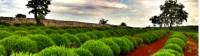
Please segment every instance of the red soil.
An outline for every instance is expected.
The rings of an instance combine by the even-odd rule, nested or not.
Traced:
[[[187,42],[186,47],[184,49],[184,56],[198,56],[198,44],[195,42],[194,41],[190,36]]]
[[[164,46],[164,45],[168,38],[167,39],[168,36],[169,35],[162,37],[156,41],[150,44],[144,44],[142,45],[138,48],[128,54],[128,56],[150,56]]]

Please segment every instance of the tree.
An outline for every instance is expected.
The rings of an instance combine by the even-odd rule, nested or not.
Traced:
[[[178,5],[177,0],[166,0],[164,5],[162,5],[161,4],[160,9],[162,12],[158,17],[154,18],[150,18],[150,21],[151,19],[152,23],[156,24],[155,23],[157,24],[158,22],[160,25],[164,25],[163,24],[170,27],[170,30],[172,30],[172,26],[174,25],[178,25],[182,24],[183,21],[186,21],[187,22],[188,13],[184,10],[183,11],[184,5],[180,3]]]
[[[127,26],[125,22],[123,22],[119,25],[122,26]]]
[[[26,15],[22,14],[18,14],[17,13],[16,18],[26,18]]]
[[[33,10],[29,11],[29,15],[30,13],[34,14],[34,16],[36,20],[37,24],[41,24],[43,23],[39,20],[41,19],[45,19],[45,16],[51,11],[49,10],[48,9],[48,5],[52,4],[51,3],[51,0],[30,0],[26,6],[29,8],[33,8],[31,9]]]
[[[106,20],[102,18],[99,22],[99,24],[106,24],[108,20]]]

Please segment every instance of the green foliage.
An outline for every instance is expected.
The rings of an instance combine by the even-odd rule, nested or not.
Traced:
[[[46,29],[43,31],[47,34],[53,34],[58,33],[56,30],[50,29]]]
[[[61,34],[63,35],[61,36],[65,37],[71,41],[71,43],[70,47],[79,47],[81,43],[79,38],[73,35],[68,33]]]
[[[168,43],[178,44],[180,47],[184,47],[186,43],[181,39],[179,38],[169,38],[171,39],[167,39],[169,40],[165,43],[170,44]]]
[[[78,56],[78,55],[74,50],[63,47],[53,46],[52,47],[46,48],[37,54],[35,55],[38,56]]]
[[[169,43],[171,44],[167,44],[162,48],[167,49],[171,49],[179,52],[183,52],[182,47],[177,44]]]
[[[14,34],[16,35],[23,36],[27,36],[29,33],[26,31],[15,31]]]
[[[12,51],[17,52],[35,52],[36,49],[37,51],[37,43],[33,41],[26,37],[14,36],[16,35],[5,38],[0,41],[0,44],[4,45],[4,46],[8,52]]]
[[[89,50],[82,48],[79,48],[75,49],[75,52],[80,56],[93,56],[93,55]]]
[[[18,52],[20,53],[13,53],[9,56],[36,56],[30,53]]]
[[[71,44],[70,40],[65,37],[64,37],[59,34],[50,34],[49,36],[57,46],[62,46],[69,47]]]
[[[38,34],[36,35],[29,35],[28,37],[32,40],[36,42],[38,47],[38,51],[39,51],[47,47],[49,47],[55,45],[55,44],[51,39],[44,35]]]
[[[176,56],[183,56],[183,54],[177,51],[170,49],[162,49],[157,52],[168,52],[175,55]]]
[[[179,32],[173,32],[173,34],[169,37],[172,38],[179,38],[185,41],[184,42],[188,41],[187,40],[187,38],[183,33]]]
[[[187,32],[187,34],[186,32],[187,36],[194,38],[192,39],[195,40],[197,43],[198,41],[198,33],[196,32]]]
[[[175,56],[177,55],[167,52],[158,52],[152,55],[153,56]]]
[[[128,36],[125,36],[120,39],[127,42],[126,43],[129,45],[129,50],[131,50],[135,47],[132,42],[128,39]]]
[[[103,42],[111,48],[113,52],[116,56],[120,54],[120,46],[111,39],[101,39],[99,40]]]
[[[29,33],[32,34],[41,34],[46,35],[46,33],[42,30],[38,29],[34,29],[36,30],[30,30]]]
[[[98,39],[98,38],[95,34],[94,32],[86,32],[88,33],[84,33],[92,39]]]
[[[76,37],[78,37],[79,38],[81,43],[87,42],[86,41],[91,39],[88,35],[81,33],[77,34],[76,33]]]
[[[98,39],[105,37],[105,36],[104,32],[98,31],[92,31],[92,33],[93,33],[97,36],[97,40]]]
[[[6,31],[0,31],[0,39],[2,39],[6,37],[13,35],[12,34]]]
[[[136,37],[128,37],[128,39],[134,44],[132,45],[136,47],[134,48],[138,47],[140,46],[138,45],[143,43],[143,42],[142,38]]]
[[[120,46],[120,51],[121,53],[119,54],[126,54],[130,52],[130,47],[127,42],[123,40],[120,38],[112,38],[112,40]]]
[[[104,43],[100,41],[90,40],[88,41],[87,41],[80,47],[87,49],[91,52],[92,52],[94,56],[114,56],[114,55],[111,48]]]
[[[0,45],[0,56],[5,56],[6,54],[6,48],[5,50],[4,46]]]

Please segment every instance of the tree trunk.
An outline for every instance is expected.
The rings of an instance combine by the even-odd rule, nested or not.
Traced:
[[[43,25],[39,18],[38,19],[37,11],[34,15],[36,22],[38,25]]]

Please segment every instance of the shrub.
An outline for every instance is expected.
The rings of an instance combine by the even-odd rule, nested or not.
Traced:
[[[14,34],[16,35],[23,36],[27,36],[29,33],[26,31],[15,31]]]
[[[79,47],[81,43],[80,40],[81,39],[77,39],[79,38],[75,36],[68,33],[62,34],[63,37],[65,37],[71,41],[71,45],[69,46],[74,47]]]
[[[132,42],[128,39],[127,40],[128,36],[125,36],[120,39],[124,41],[129,45],[129,49],[130,51],[135,47]]]
[[[12,34],[6,31],[0,31],[0,39],[2,39],[6,37],[13,35]]]
[[[121,54],[127,54],[130,50],[129,51],[129,46],[126,41],[122,40],[119,38],[112,38],[112,40],[120,46],[120,50]]]
[[[97,40],[98,39],[105,37],[105,34],[103,32],[99,31],[94,31],[91,33],[93,33],[97,36]]]
[[[47,34],[54,34],[57,33],[55,34],[59,33],[55,30],[51,29],[46,29],[43,31]]]
[[[88,35],[81,33],[75,35],[79,38],[81,43],[85,43],[84,42],[91,39]]]
[[[167,43],[172,43],[177,44],[181,47],[184,47],[185,45],[185,43],[182,39],[178,38],[171,38],[165,43],[169,44]]]
[[[30,30],[30,32],[29,30],[30,34],[41,34],[45,35],[46,33],[43,31],[39,29],[35,29],[37,30]]]
[[[183,52],[182,51],[181,45],[180,47],[178,44],[166,44],[164,47],[164,49],[171,49],[179,52]]]
[[[88,41],[87,41],[80,47],[87,49],[91,52],[92,52],[94,56],[114,56],[111,48],[104,43],[100,41],[90,40]]]
[[[139,47],[139,45],[143,43],[143,42],[142,38],[136,37],[129,37],[129,39],[133,44],[135,47]]]
[[[82,48],[77,48],[79,49],[75,49],[75,52],[80,56],[93,56],[93,55],[89,50]]]
[[[143,33],[135,35],[135,37],[141,37],[143,39],[144,43],[150,43],[156,40],[158,38],[152,35],[148,32],[144,32],[146,33]]]
[[[99,40],[103,42],[110,47],[115,55],[115,56],[120,54],[120,49],[119,45],[115,43],[112,39],[101,39]]]
[[[88,33],[84,33],[92,39],[98,39],[98,37],[96,36],[97,35],[92,32],[86,32]]]
[[[20,52],[18,53],[13,53],[9,56],[35,56],[33,54],[29,53]]]
[[[0,44],[4,45],[4,46],[8,52],[12,51],[17,52],[35,52],[36,49],[37,51],[37,43],[33,41],[26,37],[14,36],[16,35],[12,36],[11,36],[7,38],[2,39],[0,42]]]
[[[176,56],[174,54],[167,52],[158,52],[152,55],[153,56]]]
[[[49,36],[57,46],[62,46],[69,47],[71,43],[70,40],[64,37],[59,34],[50,34]]]
[[[38,47],[38,51],[39,51],[47,47],[49,47],[53,45],[55,45],[55,44],[51,39],[44,35],[38,34],[36,35],[29,35],[28,37],[32,40],[36,42]]]
[[[185,41],[184,42],[188,41],[187,40],[187,38],[183,33],[179,32],[173,32],[173,34],[169,37],[172,38],[179,38]]]
[[[78,56],[78,55],[74,50],[62,47],[55,46],[51,46],[53,47],[46,48],[37,54],[35,55],[38,56]]]
[[[0,45],[0,56],[5,56],[6,54],[6,48],[5,50],[4,46]]]
[[[174,54],[176,55],[174,56],[183,56],[182,53],[176,51],[171,49],[162,49],[157,52],[168,52]]]

